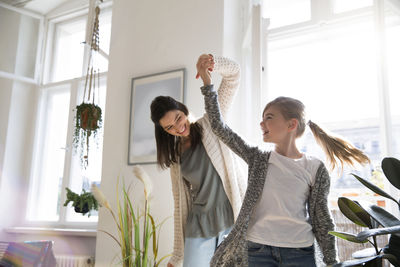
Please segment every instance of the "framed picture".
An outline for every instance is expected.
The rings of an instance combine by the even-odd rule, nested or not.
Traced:
[[[154,131],[154,124],[151,120],[150,111],[150,106],[153,99],[158,96],[162,95],[172,97],[178,101],[183,102],[185,89],[186,85],[185,78],[186,69],[179,69],[171,71],[138,77],[132,79],[131,90],[130,118],[129,137],[128,160],[128,165],[148,163],[156,163],[156,145]]]

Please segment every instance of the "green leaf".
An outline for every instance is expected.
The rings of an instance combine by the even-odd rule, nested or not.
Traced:
[[[353,222],[358,225],[364,227],[372,228],[371,219],[370,215],[358,204],[355,202],[349,199],[344,197],[340,197],[338,200],[338,204],[339,208],[344,215]]]
[[[385,228],[369,229],[361,232],[357,235],[357,239],[362,240],[364,240],[371,236],[385,235],[386,234],[400,233],[400,225],[396,225],[398,226],[387,227]]]
[[[369,213],[371,217],[384,227],[388,227],[400,225],[400,220],[399,220],[394,216],[390,213],[388,212],[384,209],[378,206],[374,205],[369,206],[364,209]]]
[[[394,198],[384,191],[378,187],[372,184],[360,177],[355,174],[351,174],[365,186],[377,194],[378,194],[384,197],[392,200],[398,204],[399,206],[400,204]]]
[[[390,183],[398,189],[400,189],[400,162],[397,158],[387,157],[382,160],[382,164],[381,164],[383,172]]]
[[[149,213],[149,219],[150,217],[152,227],[153,243],[153,252],[154,258],[156,261],[158,253],[157,236],[155,222],[152,216]]]
[[[348,241],[356,243],[365,243],[369,241],[367,239],[363,240],[359,240],[356,235],[355,235],[351,233],[341,232],[334,231],[330,231],[327,233],[332,235]]]
[[[159,260],[161,261],[158,261],[155,265],[155,267],[158,267],[161,262],[167,258],[172,256],[172,254],[169,254],[164,256]]]

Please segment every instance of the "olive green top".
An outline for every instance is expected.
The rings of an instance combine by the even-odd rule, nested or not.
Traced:
[[[184,178],[190,185],[192,200],[192,206],[189,212],[185,230],[185,237],[213,237],[218,235],[218,233],[233,225],[234,219],[233,210],[225,192],[220,178],[218,174],[206,152],[202,143],[199,143],[194,150],[188,149],[181,156],[181,171]]]

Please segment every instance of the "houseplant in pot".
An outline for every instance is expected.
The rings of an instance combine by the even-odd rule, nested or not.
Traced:
[[[400,266],[400,220],[380,206],[370,204],[362,205],[358,202],[342,197],[338,199],[338,207],[344,215],[354,223],[367,229],[357,234],[332,231],[330,234],[348,241],[358,243],[365,243],[369,242],[374,249],[354,253],[353,255],[359,255],[356,259],[350,260],[340,263],[334,266],[382,266],[383,259],[388,259],[393,266]],[[383,158],[381,166],[385,176],[392,185],[400,190],[400,161],[394,158]],[[351,174],[360,182],[375,193],[393,201],[400,207],[400,202],[377,186],[354,174]],[[380,235],[390,235],[389,242],[384,248],[378,248],[376,237]]]
[[[78,194],[74,192],[68,188],[66,188],[67,194],[67,198],[63,206],[67,206],[71,201],[75,212],[80,213],[84,215],[88,213],[89,218],[90,216],[90,211],[94,210],[98,210],[98,203],[96,199],[91,192],[87,192],[83,189],[81,194]]]
[[[161,257],[158,255],[159,249],[159,240],[161,227],[166,219],[157,225],[150,211],[150,196],[152,193],[152,186],[150,178],[140,166],[134,166],[134,176],[140,180],[144,186],[144,201],[141,207],[135,205],[130,196],[130,186],[126,187],[124,181],[120,189],[117,182],[117,212],[115,213],[104,195],[96,185],[92,184],[92,191],[101,207],[106,208],[109,212],[114,220],[118,235],[113,235],[108,231],[99,229],[98,231],[106,234],[112,238],[118,245],[120,249],[118,265],[125,267],[157,267],[171,255],[166,255]]]
[[[99,130],[102,125],[102,112],[101,108],[97,105],[93,103],[88,103],[82,102],[80,105],[76,106],[75,126],[74,139],[74,146],[76,150],[79,150],[81,163],[85,167],[88,165],[89,161],[90,138],[92,137],[95,139]]]

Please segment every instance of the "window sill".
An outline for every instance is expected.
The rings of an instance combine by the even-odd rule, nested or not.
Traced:
[[[8,228],[5,228],[4,231],[8,233],[15,234],[31,234],[52,235],[58,235],[79,236],[92,237],[96,237],[97,233],[98,232],[94,229],[85,229],[63,228],[54,228],[34,227],[12,227]]]

